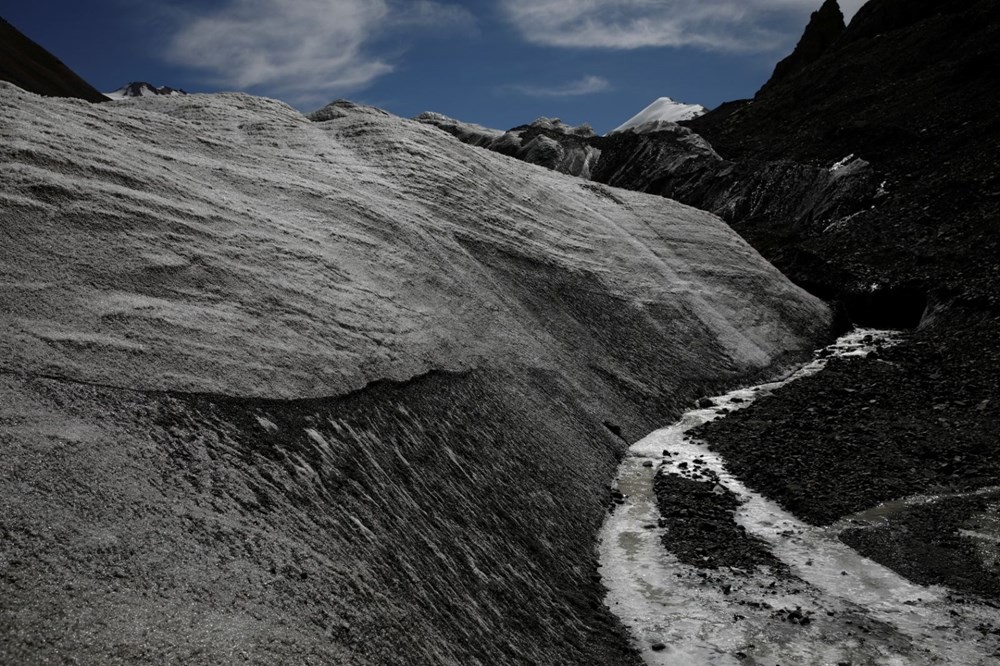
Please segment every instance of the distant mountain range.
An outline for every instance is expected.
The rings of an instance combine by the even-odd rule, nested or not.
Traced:
[[[119,100],[129,98],[149,96],[167,96],[186,95],[186,91],[165,86],[158,87],[146,82],[131,82],[112,92],[105,93],[105,96],[113,100]]]

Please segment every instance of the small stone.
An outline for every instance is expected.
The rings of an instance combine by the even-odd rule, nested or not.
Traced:
[[[666,645],[665,644],[661,642],[656,642],[658,643],[654,643],[651,647],[652,650],[657,652],[662,651],[666,649]]]

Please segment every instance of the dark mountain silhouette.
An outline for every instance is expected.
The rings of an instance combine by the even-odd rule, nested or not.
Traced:
[[[752,101],[740,102],[687,123],[725,157],[737,160],[784,159],[824,166],[851,154],[870,162],[885,193],[874,208],[868,208],[830,234],[799,230],[767,255],[790,276],[804,282],[831,282],[818,265],[815,271],[798,260],[810,255],[860,281],[899,284],[915,281],[928,290],[954,292],[1000,304],[995,286],[1000,279],[996,258],[1000,252],[995,224],[1000,204],[996,156],[1000,132],[1000,118],[996,113],[1000,92],[994,74],[1000,66],[1000,5],[990,1],[916,2],[873,0],[861,9],[838,41],[813,63],[781,79],[769,82]],[[783,219],[741,230],[758,247],[773,245],[774,237],[788,231]]]
[[[810,21],[802,37],[795,48],[793,53],[778,63],[770,80],[772,84],[798,72],[817,60],[824,52],[840,38],[845,28],[843,14],[836,0],[826,0],[820,9],[812,14]]]
[[[28,91],[47,96],[80,98],[91,102],[100,102],[107,101],[106,97],[90,85],[45,49],[25,36],[6,20],[0,18],[0,80],[8,81]]]

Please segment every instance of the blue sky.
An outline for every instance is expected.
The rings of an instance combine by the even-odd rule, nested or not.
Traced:
[[[429,110],[503,130],[541,116],[558,117],[572,124],[587,122],[600,132],[614,128],[661,95],[711,108],[726,100],[751,96],[770,74],[775,62],[790,51],[820,0],[162,0],[2,0],[0,14],[100,89],[109,92],[134,79],[201,92],[240,90],[276,97],[308,112],[339,96],[375,105],[407,117]],[[864,0],[840,0],[848,19]]]

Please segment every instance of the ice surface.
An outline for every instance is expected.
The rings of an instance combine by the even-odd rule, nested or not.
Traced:
[[[382,378],[405,379],[433,368],[456,370],[517,363],[552,369],[574,363],[575,343],[539,330],[526,306],[503,293],[472,248],[533,262],[559,274],[578,275],[624,303],[679,306],[720,343],[733,367],[759,367],[802,345],[829,317],[825,306],[795,287],[716,217],[662,198],[603,188],[462,144],[425,125],[356,105],[338,105],[339,118],[315,123],[281,102],[238,94],[141,97],[122,105],[95,105],[39,97],[0,83],[0,194],[6,237],[0,248],[0,274],[6,305],[0,319],[0,369],[40,372],[117,385],[288,397],[345,392]]]

